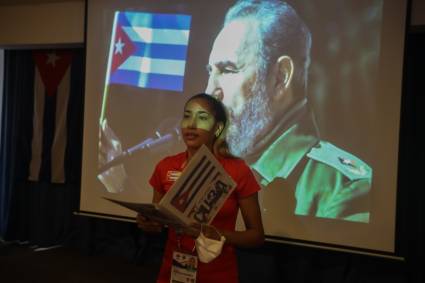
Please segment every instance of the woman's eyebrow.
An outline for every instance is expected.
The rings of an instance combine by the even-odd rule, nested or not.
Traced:
[[[211,115],[208,111],[202,110],[198,110],[200,111],[195,111],[197,113],[202,114],[206,114]],[[191,110],[185,110],[184,113],[191,113],[194,111]]]

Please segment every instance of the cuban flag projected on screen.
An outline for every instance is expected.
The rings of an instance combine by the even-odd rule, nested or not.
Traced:
[[[183,91],[183,86],[186,60],[190,29],[191,15],[173,14],[165,14],[138,12],[116,12],[115,15],[110,48],[106,84],[120,84],[133,86],[143,88],[177,91]]]

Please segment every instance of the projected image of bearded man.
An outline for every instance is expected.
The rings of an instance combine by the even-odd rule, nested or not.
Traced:
[[[231,124],[227,133],[227,140],[232,153],[238,156],[248,156],[254,151],[255,145],[259,142],[255,137],[260,137],[266,133],[272,122],[268,96],[265,87],[265,77],[264,68],[259,68],[259,66],[264,66],[264,62],[257,57],[259,46],[257,37],[250,37],[246,34],[252,26],[252,23],[236,21],[232,23],[220,33],[215,42],[210,57],[211,64],[208,65],[208,70],[210,74],[209,84],[207,90],[221,99],[228,108]],[[224,95],[224,90],[228,93],[233,95]]]
[[[251,92],[256,94],[251,97],[245,104],[240,107],[240,111],[229,111],[229,114],[233,122],[229,127],[228,132],[227,139],[226,139],[233,154],[240,156],[246,156],[255,151],[256,146],[261,141],[256,141],[255,138],[260,131],[267,129],[271,126],[270,111],[268,98],[261,84],[255,83],[252,88]]]
[[[372,169],[359,158],[328,142],[321,140],[307,97],[308,70],[310,63],[311,35],[309,29],[293,8],[283,1],[239,1],[227,12],[224,25],[213,43],[208,64],[209,78],[206,92],[222,100],[228,108],[231,125],[228,130],[227,141],[232,153],[245,159],[256,173],[265,188],[262,192],[263,213],[285,213],[282,211],[271,212],[271,209],[291,209],[291,214],[365,222],[369,222],[369,194],[372,176]]]

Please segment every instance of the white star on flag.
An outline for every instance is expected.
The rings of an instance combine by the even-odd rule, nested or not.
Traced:
[[[56,61],[60,59],[60,57],[55,54],[57,53],[51,53],[47,54],[47,60],[46,65],[50,64],[54,67],[55,67]]]
[[[122,41],[120,37],[118,40],[119,41],[115,43],[115,54],[119,53],[120,54],[124,53],[123,52],[123,48],[125,45]]]

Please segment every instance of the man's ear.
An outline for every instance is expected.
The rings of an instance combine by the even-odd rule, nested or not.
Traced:
[[[275,89],[275,98],[277,102],[287,93],[290,88],[293,76],[294,71],[294,67],[293,60],[288,55],[284,55],[279,57],[276,61],[275,72],[275,81],[274,85]]]

